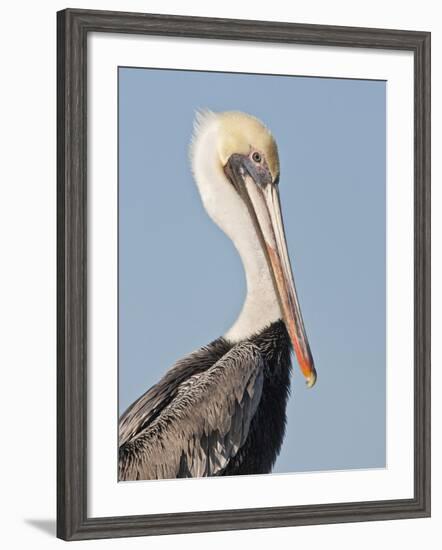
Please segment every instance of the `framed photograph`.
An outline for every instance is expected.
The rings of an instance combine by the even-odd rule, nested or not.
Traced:
[[[67,9],[58,13],[58,508],[58,537],[70,540],[422,517],[430,516],[430,36],[429,32],[342,27]]]

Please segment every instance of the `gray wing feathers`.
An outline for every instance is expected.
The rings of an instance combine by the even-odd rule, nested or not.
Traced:
[[[212,343],[191,353],[176,363],[165,375],[161,381],[152,387],[126,410],[122,416],[119,423],[119,445],[121,446],[128,442],[150,424],[162,409],[165,403],[170,402],[176,397],[180,384],[184,384],[187,377],[187,370],[190,366],[198,369],[204,371],[214,363],[210,361],[214,346]]]
[[[120,480],[139,479],[153,479],[183,477],[201,477],[211,475],[219,475],[246,440],[251,422],[261,397],[263,378],[263,360],[259,350],[253,343],[245,342],[234,347],[210,368],[189,378],[178,387],[175,397],[148,426],[120,448]]]

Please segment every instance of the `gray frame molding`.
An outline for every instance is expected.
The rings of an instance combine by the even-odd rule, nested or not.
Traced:
[[[57,537],[69,540],[276,527],[314,524],[426,517],[430,516],[430,33],[424,32],[190,17],[69,9],[57,13],[57,322]],[[87,213],[87,34],[92,31],[103,32],[321,45],[406,50],[414,52],[414,137],[415,181],[414,185],[415,255],[414,279],[415,283],[414,337],[415,341],[414,499],[198,512],[117,517],[89,518],[87,512]]]

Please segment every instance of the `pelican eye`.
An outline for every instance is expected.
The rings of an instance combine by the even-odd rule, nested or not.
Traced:
[[[262,157],[260,153],[256,151],[252,154],[252,160],[256,163],[260,163],[262,159]]]

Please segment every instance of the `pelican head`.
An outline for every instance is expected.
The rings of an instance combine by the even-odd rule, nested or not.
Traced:
[[[191,153],[193,172],[205,207],[208,213],[232,240],[242,258],[247,278],[248,296],[239,319],[230,332],[230,337],[238,339],[279,318],[283,319],[300,367],[309,387],[313,386],[316,380],[316,373],[302,317],[287,249],[278,189],[280,171],[277,144],[268,128],[255,117],[241,112],[230,112],[216,113],[205,111],[197,114]]]

